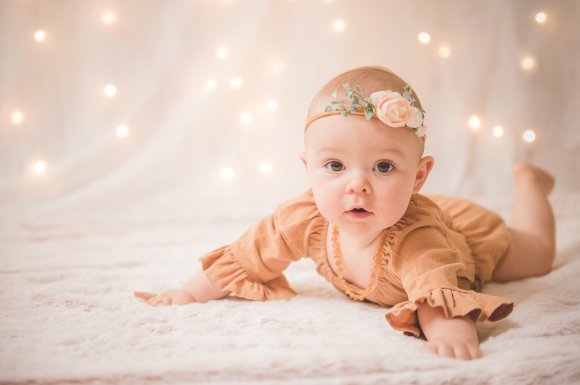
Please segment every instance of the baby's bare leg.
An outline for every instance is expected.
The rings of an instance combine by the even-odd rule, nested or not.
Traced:
[[[515,181],[515,199],[513,208],[511,229],[512,233],[512,242],[507,254],[498,265],[493,275],[493,281],[502,282],[547,274],[551,269],[555,254],[555,221],[551,206],[548,200],[548,196],[554,187],[554,180],[552,176],[543,170],[526,163],[520,163],[515,166],[513,170]]]

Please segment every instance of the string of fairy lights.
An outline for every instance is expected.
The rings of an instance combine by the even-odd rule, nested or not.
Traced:
[[[522,71],[530,73],[537,68],[536,59],[531,55],[526,55],[520,59],[519,66]],[[43,159],[37,159],[32,162],[32,174],[38,176],[46,174],[50,165]],[[482,130],[483,126],[481,117],[477,114],[473,114],[466,119],[466,127],[475,132]],[[24,126],[26,121],[25,107],[13,111],[11,115],[11,121],[14,126]],[[332,21],[330,27],[336,34],[344,33],[348,27],[348,22],[340,18]],[[105,26],[117,23],[117,16],[113,10],[106,10],[100,17],[101,21]],[[264,176],[270,175],[273,171],[273,165],[267,161],[262,161],[257,164],[257,171]],[[450,45],[442,44],[436,48],[438,56],[442,59],[447,59],[453,54]],[[219,171],[220,177],[225,181],[231,181],[235,176],[235,171],[232,167],[224,166]],[[227,60],[231,52],[227,45],[222,45],[216,48],[215,55],[218,60]],[[120,140],[127,138],[130,133],[130,128],[124,123],[119,123],[116,128],[115,133]],[[45,42],[50,36],[50,31],[39,29],[33,35],[33,40],[38,44]],[[241,112],[239,119],[240,125],[249,126],[254,123],[254,115],[250,112]],[[103,95],[107,98],[114,98],[118,92],[116,84],[109,83],[103,89]],[[229,86],[234,90],[244,87],[244,80],[242,76],[235,76],[229,80]],[[523,132],[521,137],[524,142],[529,143],[536,141],[536,134],[534,130],[528,129]],[[417,38],[419,44],[426,45],[431,44],[431,35],[427,32],[423,31],[418,33]],[[538,11],[533,18],[538,25],[544,25],[548,19],[548,15],[543,11]],[[206,91],[210,92],[218,88],[218,80],[211,78],[206,80],[204,87]],[[494,125],[491,130],[491,134],[497,138],[504,137],[505,129],[500,125]],[[275,100],[268,100],[264,107],[269,111],[274,112],[278,110],[280,104]],[[271,64],[272,71],[279,72],[284,68],[284,62],[278,61]],[[321,0],[326,3],[331,3],[335,0]]]

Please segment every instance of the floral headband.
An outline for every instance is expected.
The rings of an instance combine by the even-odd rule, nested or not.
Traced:
[[[350,100],[351,105],[345,105],[342,101],[336,100],[337,96],[336,90],[332,95],[333,99],[330,104],[325,108],[325,112],[312,116],[308,121],[305,127],[305,132],[312,122],[323,117],[340,114],[345,117],[350,114],[359,115],[363,115],[368,120],[375,116],[382,122],[391,127],[408,127],[420,138],[424,137],[427,127],[423,124],[425,112],[422,108],[415,107],[416,100],[413,96],[413,91],[410,85],[406,85],[402,94],[390,90],[373,92],[369,97],[365,97],[359,85],[355,85],[354,90],[347,82],[342,86],[346,90],[345,97]]]

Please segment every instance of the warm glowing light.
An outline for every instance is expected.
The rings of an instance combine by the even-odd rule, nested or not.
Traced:
[[[105,24],[111,24],[115,21],[116,17],[117,16],[113,13],[114,12],[108,11],[104,13],[102,17],[102,22]]]
[[[498,138],[503,136],[504,135],[504,131],[503,127],[498,125],[498,126],[493,127],[492,132],[493,136],[497,137]]]
[[[429,33],[425,32],[422,32],[418,34],[418,38],[419,42],[423,44],[427,44],[431,41],[431,37]]]
[[[480,117],[476,115],[471,115],[468,121],[468,127],[474,131],[475,131],[479,130],[481,126],[481,121]]]
[[[227,181],[229,181],[233,179],[234,175],[234,170],[230,167],[223,167],[220,172],[220,174],[221,178]]]
[[[205,89],[209,91],[212,91],[216,89],[217,85],[217,81],[214,79],[208,79],[205,83]]]
[[[252,124],[253,120],[253,118],[252,114],[248,112],[245,112],[240,115],[240,121],[242,124],[247,126]]]
[[[533,130],[529,129],[522,134],[522,136],[523,140],[528,143],[531,143],[535,141],[536,139],[536,134]]]
[[[279,105],[277,101],[275,100],[271,100],[267,102],[266,107],[267,109],[271,111],[275,111],[278,109]]]
[[[268,162],[264,161],[259,163],[258,168],[259,172],[264,175],[268,175],[272,173],[273,168],[271,164]]]
[[[221,60],[222,60],[226,59],[229,55],[229,48],[226,46],[220,46],[216,51],[216,57]]]
[[[41,30],[40,30],[34,33],[34,39],[39,42],[43,42],[45,40],[46,36],[46,35],[45,31]]]
[[[13,112],[11,119],[14,124],[17,125],[21,124],[22,123],[24,118],[22,113],[20,111],[17,111]]]
[[[328,4],[332,3],[335,1],[333,0],[324,0],[322,1]]]
[[[439,56],[443,58],[447,58],[449,57],[451,52],[450,53],[450,48],[446,46],[440,46],[439,51],[438,49]]]
[[[116,86],[112,84],[109,84],[105,86],[104,90],[104,94],[108,97],[113,97],[117,94],[117,90]]]
[[[230,82],[230,86],[234,89],[238,89],[242,87],[243,85],[243,80],[241,77],[237,76],[233,78],[232,78]]]
[[[342,32],[345,30],[346,26],[346,24],[344,20],[340,19],[337,19],[333,21],[332,26],[335,32]]]
[[[547,18],[547,14],[544,12],[538,12],[535,16],[535,21],[540,24],[542,24],[546,22]]]
[[[35,174],[41,174],[45,173],[47,167],[46,163],[42,160],[39,160],[35,162],[33,169]]]
[[[116,130],[116,135],[121,138],[126,138],[129,132],[129,128],[125,125],[121,124],[123,125],[119,125]]]
[[[521,62],[521,67],[522,69],[527,71],[531,70],[535,67],[536,63],[534,59],[534,58],[527,56],[529,57],[525,57]]]
[[[277,60],[270,63],[270,72],[274,73],[278,73],[282,71],[284,68],[284,62],[280,61],[281,60]]]

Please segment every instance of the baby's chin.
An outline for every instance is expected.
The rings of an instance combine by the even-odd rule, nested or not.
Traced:
[[[386,223],[384,221],[378,222],[376,218],[371,217],[361,220],[353,220],[344,216],[336,217],[330,219],[325,217],[329,223],[339,228],[340,231],[348,233],[353,236],[359,236],[367,239],[371,234],[377,235],[386,229],[398,222]]]

